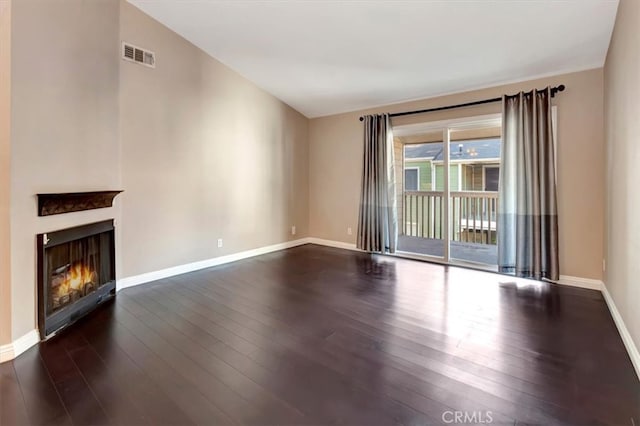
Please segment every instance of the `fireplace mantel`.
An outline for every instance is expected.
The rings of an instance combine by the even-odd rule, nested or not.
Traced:
[[[38,216],[45,216],[95,209],[111,207],[114,199],[123,190],[112,190],[108,191],[79,192],[73,193],[57,193],[37,194],[38,200]]]

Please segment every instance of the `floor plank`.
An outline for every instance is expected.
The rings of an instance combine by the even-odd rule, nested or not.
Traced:
[[[56,387],[39,354],[39,347],[33,347],[9,363],[14,365],[17,379],[20,385],[30,424],[37,425],[71,425],[71,419],[61,397],[57,391]]]
[[[25,425],[30,423],[27,415],[27,411],[21,389],[12,363],[7,362],[0,364],[0,425]]]

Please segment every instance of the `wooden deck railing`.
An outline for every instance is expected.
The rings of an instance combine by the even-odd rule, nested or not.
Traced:
[[[498,196],[497,192],[481,191],[451,191],[451,214],[450,224],[452,231],[452,241],[486,244],[496,244],[497,228],[497,217]],[[427,238],[443,239],[444,234],[444,223],[442,219],[444,214],[443,191],[405,191],[402,196],[402,207],[403,212],[402,231],[405,235]]]

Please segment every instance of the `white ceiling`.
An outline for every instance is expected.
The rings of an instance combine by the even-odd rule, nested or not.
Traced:
[[[281,0],[127,0],[253,82],[309,117],[315,117],[473,89],[549,75],[600,67],[604,62],[614,23],[618,0],[429,0],[365,0],[325,1]]]

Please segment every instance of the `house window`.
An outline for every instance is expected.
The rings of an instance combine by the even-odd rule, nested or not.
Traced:
[[[484,166],[484,191],[498,191],[499,175],[499,166]]]
[[[404,187],[405,191],[419,191],[419,168],[404,168]]]

